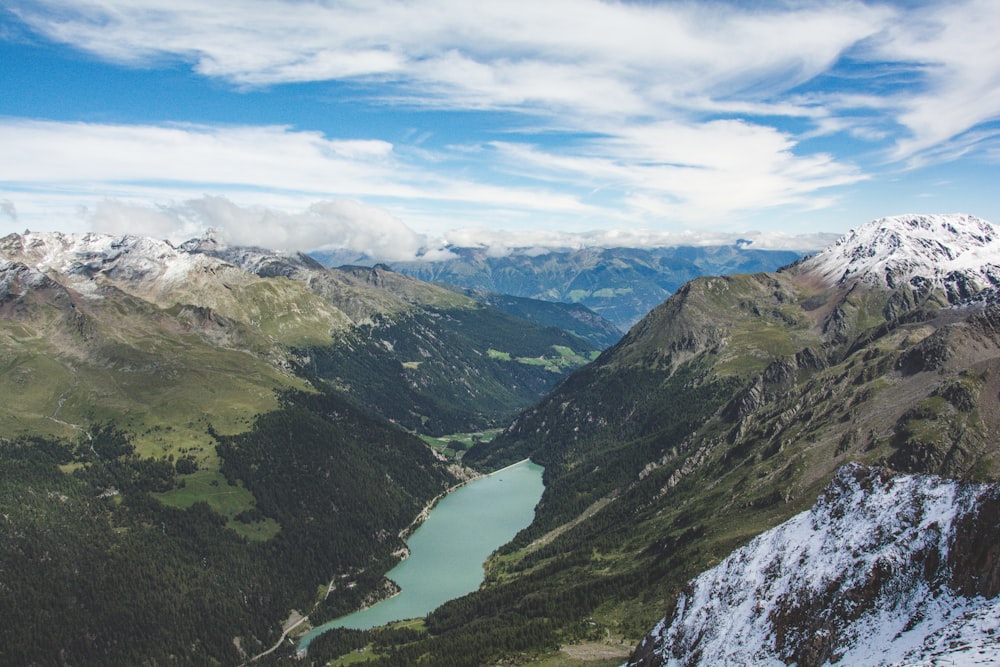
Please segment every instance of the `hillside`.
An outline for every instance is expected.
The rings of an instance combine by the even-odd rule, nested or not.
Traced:
[[[742,243],[730,246],[646,248],[515,249],[501,256],[491,250],[482,248],[449,248],[455,258],[437,261],[394,262],[393,266],[396,270],[429,282],[437,282],[484,291],[543,300],[580,304],[592,310],[624,332],[686,282],[699,276],[770,271],[798,259],[801,254],[789,251],[759,250]]]
[[[519,318],[527,320],[545,327],[553,327],[564,330],[588,341],[602,351],[618,342],[624,333],[608,321],[588,308],[578,303],[567,303],[528,298],[470,289],[454,288],[460,292],[501,311]]]
[[[465,461],[488,468],[529,456],[545,465],[546,490],[533,523],[490,563],[487,585],[478,592],[446,605],[427,617],[428,636],[410,644],[403,656],[438,651],[453,664],[483,664],[500,659],[526,663],[635,645],[671,608],[685,583],[754,537],[810,508],[841,466],[856,461],[900,473],[925,473],[983,481],[1000,478],[1000,305],[994,301],[996,265],[1000,264],[992,225],[968,216],[902,216],[870,222],[832,248],[777,272],[693,279],[645,318],[594,363],[576,372],[539,404],[520,415],[494,442],[471,449]],[[863,239],[886,237],[895,234],[903,251],[874,269],[878,275],[907,276],[880,283],[857,258],[885,257],[884,251]],[[945,265],[937,252],[913,260],[927,236],[937,239],[939,253],[950,249],[956,266]],[[472,639],[489,628],[493,642]],[[953,232],[969,243],[955,244]]]
[[[5,392],[0,424],[9,433],[73,435],[65,423],[80,425],[128,413],[128,429],[143,438],[146,430],[202,422],[186,435],[195,440],[210,417],[214,427],[229,432],[246,428],[247,416],[276,407],[275,388],[307,386],[305,377],[315,377],[373,411],[411,429],[440,434],[495,426],[542,396],[570,370],[588,361],[597,348],[579,337],[507,315],[466,297],[379,268],[328,270],[303,255],[281,255],[258,249],[221,247],[213,238],[201,239],[176,247],[149,238],[31,234],[0,239],[3,326],[9,330],[2,347],[11,362],[2,369]],[[218,371],[228,379],[220,383],[212,375]],[[31,391],[13,390],[29,381]]]
[[[384,588],[382,577],[403,551],[400,534],[431,499],[469,473],[443,460],[399,425],[436,434],[493,425],[536,399],[571,369],[587,361],[596,348],[573,334],[534,325],[465,297],[380,268],[329,270],[304,256],[222,246],[210,236],[178,246],[144,237],[25,233],[0,238],[0,515],[0,571],[8,572],[0,602],[0,662],[7,664],[238,664],[275,642],[291,609],[321,620],[353,608]],[[351,584],[332,593],[331,581],[344,579]]]

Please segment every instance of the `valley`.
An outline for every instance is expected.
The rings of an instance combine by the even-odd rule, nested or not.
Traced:
[[[732,647],[699,644],[685,614],[699,585],[720,588],[751,549],[853,492],[834,519],[873,503],[865,516],[876,522],[877,491],[914,479],[928,489],[976,488],[981,526],[955,508],[955,531],[940,522],[935,529],[966,558],[946,571],[932,562],[929,522],[907,513],[917,532],[873,527],[887,542],[858,545],[909,563],[968,616],[920,625],[931,612],[916,599],[893,621],[928,633],[910,636],[899,657],[925,640],[931,653],[972,628],[994,627],[995,608],[969,602],[978,595],[993,601],[997,576],[993,498],[1000,475],[1000,301],[1000,233],[986,220],[957,216],[896,216],[866,223],[821,252],[773,271],[697,277],[682,284],[605,350],[584,333],[546,326],[492,307],[489,300],[430,285],[383,267],[329,269],[304,256],[223,246],[209,236],[177,247],[131,238],[13,235],[0,241],[3,467],[1,568],[15,574],[0,612],[29,624],[3,629],[3,662],[57,664],[65,656],[111,664],[241,664],[303,664],[288,643],[269,653],[292,609],[317,626],[385,593],[385,577],[405,547],[399,536],[431,499],[463,480],[528,459],[544,468],[544,488],[530,524],[488,557],[483,585],[438,607],[417,622],[360,630],[329,630],[310,644],[306,662],[318,665],[361,654],[374,665],[633,665],[709,664]],[[861,631],[841,600],[814,588],[786,589],[767,617],[787,619],[777,659],[815,666],[837,655],[875,656],[877,645],[847,642]],[[829,611],[830,641],[808,643],[802,617],[811,606]],[[877,607],[883,590],[844,587],[846,599],[864,609]],[[57,627],[44,648],[20,630],[39,624]],[[137,608],[149,610],[140,623],[122,629],[114,620]],[[875,558],[870,575],[890,588],[910,586],[882,576]],[[518,311],[558,316],[537,305],[516,303]],[[354,582],[331,595],[331,581]]]

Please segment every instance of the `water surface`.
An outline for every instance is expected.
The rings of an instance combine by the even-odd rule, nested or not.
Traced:
[[[299,644],[300,650],[306,649],[313,638],[327,629],[338,628],[368,629],[399,620],[424,616],[445,602],[476,590],[484,579],[483,563],[494,550],[507,542],[530,523],[543,490],[542,467],[527,460],[468,483],[440,500],[427,519],[407,541],[411,554],[386,575],[403,589],[400,594],[366,609],[319,626],[303,637]]]

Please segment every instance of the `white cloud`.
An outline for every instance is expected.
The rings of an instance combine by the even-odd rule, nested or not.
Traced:
[[[317,132],[295,131],[285,127],[221,127],[197,125],[135,126],[0,119],[0,140],[6,158],[0,162],[0,180],[14,191],[8,198],[26,211],[25,220],[35,228],[48,195],[51,209],[65,218],[66,199],[92,208],[103,199],[155,202],[189,200],[205,193],[224,194],[280,208],[305,207],[317,199],[346,198],[376,203],[412,225],[419,220],[441,230],[459,225],[478,224],[573,227],[609,222],[643,224],[666,220],[675,225],[725,218],[745,210],[783,205],[807,208],[821,189],[856,181],[861,177],[855,169],[822,155],[795,156],[793,139],[770,128],[737,121],[716,121],[699,125],[665,122],[607,128],[605,136],[551,149],[516,143],[492,143],[492,171],[466,171],[467,147],[399,152],[388,142],[377,140],[332,140]],[[589,196],[594,189],[607,189],[599,198]],[[60,226],[51,219],[40,226]],[[520,185],[508,184],[512,173]]]
[[[174,243],[201,236],[211,228],[220,238],[233,245],[255,246],[284,251],[309,251],[327,249],[345,249],[385,260],[412,260],[427,243],[425,237],[416,233],[386,211],[349,200],[317,201],[302,211],[288,212],[257,205],[241,206],[224,197],[211,196],[153,208],[115,200],[105,200],[98,204],[90,221],[94,231],[113,234],[137,234],[167,239]]]
[[[416,103],[455,108],[542,107],[581,116],[662,112],[663,106],[712,105],[733,96],[752,101],[795,86],[826,70],[844,49],[877,32],[892,17],[891,11],[857,2],[817,3],[789,11],[783,6],[745,10],[736,5],[681,3],[611,3],[598,0],[510,0],[500,3],[469,3],[459,0],[430,0],[412,3],[395,2],[289,3],[261,0],[236,3],[208,3],[192,0],[43,0],[14,4],[14,11],[37,31],[105,58],[126,63],[143,63],[165,57],[190,61],[200,74],[246,85],[357,78],[399,83],[396,93]]]
[[[16,223],[18,217],[16,208],[14,203],[8,199],[0,199],[0,213],[9,218]]]
[[[834,238],[831,234],[810,234],[796,235],[748,231],[740,233],[702,232],[667,232],[645,229],[597,230],[577,233],[548,230],[500,230],[493,228],[455,228],[436,238],[418,233],[384,210],[349,200],[316,201],[304,209],[290,211],[256,205],[242,206],[224,197],[210,196],[156,207],[110,199],[98,203],[88,217],[91,230],[111,234],[133,234],[165,239],[177,244],[213,230],[217,237],[232,245],[257,246],[283,251],[347,250],[375,261],[444,260],[452,257],[449,246],[484,248],[490,255],[500,257],[512,253],[543,254],[553,249],[578,249],[588,247],[649,247],[687,245],[731,245],[742,239],[750,240],[755,248],[769,249],[814,250],[828,245]]]
[[[722,120],[698,124],[667,122],[629,125],[611,136],[590,140],[571,155],[557,154],[537,147],[507,143],[494,144],[509,166],[533,177],[588,184],[595,188],[611,187],[627,193],[624,202],[631,207],[637,218],[674,220],[690,224],[728,218],[739,212],[788,205],[806,209],[816,206],[819,191],[864,180],[863,172],[826,154],[797,155],[792,137],[765,126],[734,120]]]
[[[108,197],[156,201],[197,196],[205,192],[255,194],[261,201],[281,196],[303,203],[332,196],[403,201],[436,200],[496,209],[519,208],[531,211],[583,211],[586,207],[570,194],[534,187],[512,187],[477,181],[431,168],[435,160],[418,151],[412,155],[398,155],[391,144],[380,140],[333,140],[318,132],[298,131],[279,126],[245,127],[189,125],[139,126],[0,119],[0,143],[4,148],[4,159],[0,161],[0,183],[22,194],[11,196],[15,200],[47,192],[55,199],[72,193],[93,199]]]
[[[750,241],[751,248],[805,252],[821,249],[837,240],[838,235],[829,233],[811,233],[795,234],[751,231],[737,232],[712,232],[688,230],[678,232],[644,229],[609,229],[575,233],[540,230],[507,231],[482,228],[454,229],[446,233],[441,242],[457,247],[484,247],[492,256],[504,256],[515,251],[522,254],[537,255],[556,249],[566,249],[631,247],[635,248],[734,245],[741,240]]]
[[[992,0],[967,0],[963,2],[933,3],[907,13],[906,20],[893,23],[879,38],[869,42],[870,57],[901,64],[919,77],[919,84],[890,97],[897,110],[897,121],[909,130],[909,135],[896,141],[895,160],[910,158],[930,149],[948,154],[950,150],[940,147],[980,124],[1000,117],[1000,42],[997,38],[997,28],[1000,24],[1000,4]]]
[[[580,228],[590,225],[698,225],[733,220],[782,207],[804,211],[834,206],[841,188],[867,179],[861,166],[807,142],[829,136],[894,147],[891,160],[943,161],[977,150],[994,160],[996,135],[982,126],[1000,116],[1000,45],[991,28],[1000,23],[1000,5],[992,0],[916,3],[811,0],[773,3],[619,2],[565,0],[470,3],[463,0],[300,2],[253,0],[235,3],[188,0],[11,0],[7,8],[39,34],[115,62],[154,67],[163,61],[187,63],[199,74],[244,88],[306,81],[351,80],[366,101],[440,109],[515,111],[522,120],[516,128],[506,115],[495,130],[517,132],[517,139],[485,146],[402,146],[379,139],[340,141],[321,132],[278,126],[136,125],[0,120],[0,180],[20,216],[31,224],[48,207],[63,216],[74,194],[92,209],[104,197],[135,203],[191,200],[207,192],[282,210],[302,210],[316,200],[355,199],[380,207],[409,225],[437,231],[463,225]],[[833,70],[846,52],[861,71],[876,65],[884,87],[870,87],[867,73],[831,92],[808,84]],[[547,142],[546,129],[586,139]],[[536,129],[537,142],[522,139]]]

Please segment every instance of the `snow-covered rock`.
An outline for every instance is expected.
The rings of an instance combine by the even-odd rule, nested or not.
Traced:
[[[871,286],[892,289],[908,284],[921,292],[931,288],[945,289],[953,303],[968,298],[984,289],[1000,285],[1000,230],[991,223],[971,215],[951,214],[947,215],[903,215],[877,219],[849,232],[833,245],[802,262],[800,269],[817,275],[829,285],[860,281]]]
[[[930,476],[893,476],[886,471],[852,464],[841,469],[812,509],[761,535],[691,582],[678,599],[673,613],[662,620],[638,648],[630,667],[756,665],[992,665],[1000,662],[1000,486],[963,483]]]
[[[218,258],[177,248],[167,241],[131,235],[118,236],[94,233],[80,234],[65,234],[57,232],[27,232],[23,234],[12,234],[0,239],[0,258],[23,264],[40,273],[57,279],[85,296],[100,298],[100,288],[106,285],[113,285],[126,292],[166,304],[174,302],[173,297],[197,285],[202,274],[221,272],[243,273],[230,263]]]

